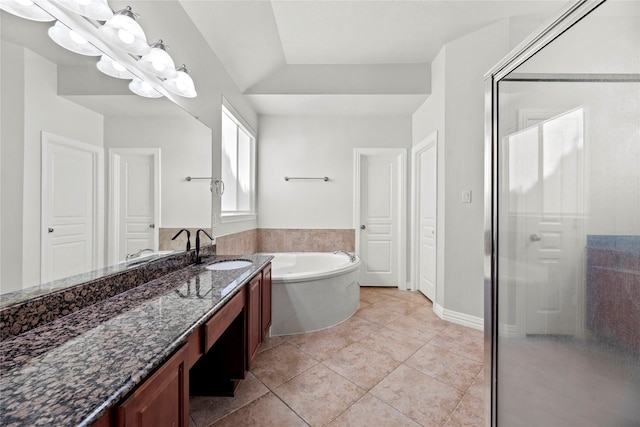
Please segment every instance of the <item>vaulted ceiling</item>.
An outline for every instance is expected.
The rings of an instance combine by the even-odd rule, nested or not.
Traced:
[[[547,18],[563,6],[567,0],[501,0],[495,1],[473,0],[447,0],[443,1],[421,0],[296,0],[220,1],[180,0],[184,9],[223,64],[240,89],[263,114],[411,114],[430,94],[430,64],[444,45],[460,37],[505,18],[526,17]]]

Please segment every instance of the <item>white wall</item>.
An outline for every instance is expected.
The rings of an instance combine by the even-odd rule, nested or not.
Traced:
[[[353,152],[355,147],[392,148],[411,148],[411,117],[337,117],[315,116],[261,116],[259,121],[260,133],[258,141],[258,227],[263,228],[284,228],[353,229],[353,185],[354,163]],[[285,181],[284,176],[330,177],[330,181]]]
[[[501,21],[451,42],[444,47],[432,65],[432,96],[413,114],[413,143],[417,144],[434,131],[438,131],[438,254],[436,294],[436,302],[444,311],[478,319],[483,317],[483,303],[484,203],[484,74],[507,53],[510,47],[510,29],[508,21]],[[472,204],[461,204],[462,190],[472,190]]]
[[[445,193],[445,173],[446,169],[444,143],[446,137],[445,120],[445,91],[446,69],[446,46],[439,53],[431,64],[432,86],[432,94],[412,116],[413,145],[418,144],[435,132],[437,132],[438,155],[437,164],[437,228],[436,232],[437,246],[436,285],[436,297],[434,303],[444,306],[445,290],[445,226],[446,222],[445,209],[445,204],[442,200]],[[415,270],[410,267],[411,272]]]
[[[11,251],[4,252],[3,275],[8,274],[11,279],[2,282],[2,293],[19,288],[40,284],[41,209],[41,132],[46,132],[98,146],[102,146],[103,120],[101,115],[84,108],[57,96],[56,85],[56,65],[29,50],[18,48],[7,51],[15,53],[22,49],[24,61],[23,78],[24,85],[22,89],[24,106],[24,110],[12,109],[18,120],[21,113],[24,124],[21,135],[13,134],[19,145],[16,159],[12,160],[3,156],[3,161],[22,161],[17,167],[22,176],[16,180],[23,183],[12,190],[20,194],[13,196],[3,194],[2,198],[11,197],[15,200],[21,198],[21,204],[10,208],[16,218],[19,214],[22,219],[21,230],[19,222],[14,224],[21,234],[21,245],[17,244]],[[5,57],[4,42],[2,63],[15,64],[11,59]],[[10,182],[15,178],[4,174],[1,180]],[[21,251],[23,259],[29,261],[22,263],[16,255],[17,251]],[[5,122],[10,117],[3,117],[3,127]],[[15,269],[22,269],[21,274]]]
[[[187,176],[198,177],[210,177],[212,165],[212,130],[185,113],[183,115],[167,117],[105,117],[105,171],[109,170],[109,148],[160,148],[161,152],[160,172],[161,198],[161,218],[159,227],[168,228],[209,228],[211,224],[211,213],[212,197],[208,180],[185,181]]]

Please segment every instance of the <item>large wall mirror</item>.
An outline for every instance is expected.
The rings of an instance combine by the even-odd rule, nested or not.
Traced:
[[[211,199],[209,179],[190,180],[186,177],[209,178],[212,170],[212,130],[169,100],[142,98],[128,91],[128,81],[105,76],[96,69],[97,58],[79,55],[66,51],[48,38],[47,31],[54,23],[28,21],[1,11],[1,58],[0,239],[0,293],[6,293],[121,263],[129,255],[146,248],[158,253],[185,249],[186,239],[171,241],[170,237],[180,228],[211,228]]]

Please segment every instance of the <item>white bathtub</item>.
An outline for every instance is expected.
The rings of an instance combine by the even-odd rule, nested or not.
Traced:
[[[331,327],[347,319],[355,313],[359,305],[358,269],[360,264],[359,258],[354,262],[350,261],[348,256],[344,254],[299,252],[301,253],[276,253],[272,262],[272,320],[271,335],[276,336],[308,332]]]

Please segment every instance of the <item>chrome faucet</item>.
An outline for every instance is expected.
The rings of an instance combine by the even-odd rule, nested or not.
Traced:
[[[209,239],[213,241],[214,239],[206,231],[202,229],[198,229],[196,233],[196,249],[195,247],[196,255],[196,264],[201,264],[202,262],[200,254],[200,232],[204,233]]]
[[[333,252],[335,253],[333,254],[343,253],[349,257],[350,262],[352,262],[352,263],[356,261],[356,256],[354,252],[353,254],[343,250],[337,250]]]
[[[126,261],[140,257],[142,253],[147,252],[155,253],[153,252],[156,252],[152,249],[142,249],[137,252],[132,254],[127,254],[125,258]]]

